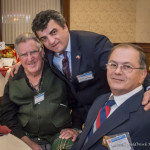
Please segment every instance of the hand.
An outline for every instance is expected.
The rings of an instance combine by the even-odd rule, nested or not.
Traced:
[[[41,146],[31,140],[26,136],[22,137],[21,140],[25,142],[32,150],[42,150]]]
[[[68,139],[72,138],[72,142],[74,142],[79,134],[75,129],[65,128],[67,129],[63,129],[61,130],[59,138],[64,139]]]
[[[11,71],[9,76],[8,79],[10,76],[11,75],[13,78],[15,73],[16,75],[18,71],[21,64],[19,61],[18,63],[12,66]]]
[[[146,111],[150,109],[150,90],[149,90],[145,92],[144,95],[142,102],[142,105],[145,105],[144,110]]]

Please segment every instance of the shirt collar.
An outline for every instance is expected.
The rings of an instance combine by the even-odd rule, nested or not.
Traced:
[[[71,46],[70,33],[69,34],[69,39],[67,47],[65,51],[69,52],[70,54],[71,50]],[[62,55],[62,53],[55,53],[56,58],[57,57],[61,57],[59,56]]]
[[[132,96],[137,93],[143,89],[143,86],[141,85],[139,86],[135,89],[131,91],[128,93],[118,96],[113,96],[116,103],[118,107],[128,99]],[[111,93],[110,97],[114,94],[112,93]]]

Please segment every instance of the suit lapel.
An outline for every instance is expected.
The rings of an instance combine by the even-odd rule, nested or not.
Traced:
[[[76,75],[79,75],[79,71],[81,59],[82,55],[81,57],[80,45],[78,40],[77,39],[76,35],[74,35],[70,30],[71,44],[71,57],[72,71],[72,80],[75,80],[76,79]]]
[[[79,136],[81,136],[79,141],[78,144],[79,145],[78,149],[82,149],[81,148],[83,145],[88,135],[88,134],[94,123],[94,122],[96,119],[98,112],[100,109],[105,103],[108,99],[110,95],[110,93],[107,93],[105,97],[101,99],[101,96],[96,99],[96,100],[99,99],[100,99],[101,103],[97,105],[96,106],[93,110],[92,115],[92,119],[91,117],[89,121],[87,120],[89,122],[84,125],[87,127],[84,128],[82,134]]]
[[[101,126],[95,133],[92,138],[89,139],[88,143],[84,146],[83,150],[85,150],[92,146],[93,145],[105,135],[107,134],[120,125],[124,122],[129,119],[130,113],[134,111],[138,111],[137,110],[140,106],[141,105],[141,101],[143,94],[143,90],[139,92],[135,95],[130,98],[114,112]]]

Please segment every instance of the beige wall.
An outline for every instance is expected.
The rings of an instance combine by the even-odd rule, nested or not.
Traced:
[[[138,0],[137,4],[136,19],[136,42],[150,43],[150,0]]]
[[[106,35],[111,41],[115,43],[126,42],[143,42],[150,43],[150,17],[149,19],[150,10],[149,5],[150,7],[150,0],[70,0],[70,29],[73,30],[86,30],[95,32]]]

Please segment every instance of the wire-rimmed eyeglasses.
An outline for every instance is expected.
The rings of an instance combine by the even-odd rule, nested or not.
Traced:
[[[39,53],[40,51],[41,53],[42,48],[38,49],[40,50],[33,50],[27,53],[23,53],[19,54],[19,57],[22,59],[26,59],[27,58],[29,54],[34,57],[38,55]]]
[[[123,72],[131,73],[134,69],[135,69],[147,69],[143,67],[143,68],[142,67],[138,68],[136,68],[128,64],[124,64],[120,65],[122,73]],[[112,70],[116,70],[117,69],[119,65],[117,63],[113,62],[110,62],[106,64],[107,68],[107,69]]]

